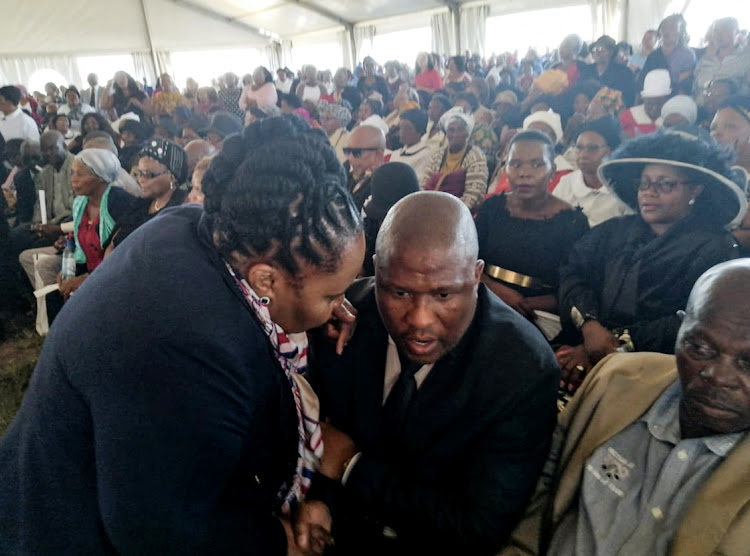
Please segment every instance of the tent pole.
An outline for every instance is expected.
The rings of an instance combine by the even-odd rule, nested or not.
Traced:
[[[354,35],[354,26],[349,24],[346,28],[349,37],[351,53],[350,65],[352,66],[350,68],[352,72],[357,67],[358,61],[358,55],[356,47],[356,43]]]
[[[151,27],[146,6],[146,0],[140,0],[141,7],[147,36],[148,44],[153,66],[154,68],[155,80],[157,79],[160,73],[160,69],[155,49],[153,43]],[[154,87],[156,83],[154,80]]]

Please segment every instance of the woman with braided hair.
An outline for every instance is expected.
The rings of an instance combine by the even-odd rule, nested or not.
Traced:
[[[364,244],[361,221],[345,186],[345,175],[324,133],[295,116],[287,115],[256,121],[240,134],[228,138],[204,177],[205,210],[192,204],[167,209],[132,233],[80,288],[53,324],[21,410],[0,444],[0,552],[16,553],[305,554],[321,554],[330,541],[330,516],[324,503],[304,499],[322,454],[321,430],[317,420],[317,399],[302,376],[308,352],[304,330],[322,325],[332,318],[353,319],[343,306],[345,291],[363,264]]]

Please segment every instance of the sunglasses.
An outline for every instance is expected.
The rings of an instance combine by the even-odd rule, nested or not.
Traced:
[[[143,178],[148,180],[153,179],[162,175],[169,173],[168,171],[156,172],[151,172],[147,171],[143,172],[137,170],[132,172],[135,179]]]
[[[376,151],[381,150],[377,147],[352,148],[347,147],[342,149],[345,156],[351,156],[358,159],[362,157],[363,153],[370,151]]]

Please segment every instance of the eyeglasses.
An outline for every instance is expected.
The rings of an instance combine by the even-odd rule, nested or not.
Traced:
[[[168,171],[156,172],[151,172],[147,171],[143,172],[137,170],[133,171],[133,175],[136,180],[142,178],[149,180],[160,176],[169,173]]]
[[[579,151],[590,153],[593,153],[597,151],[606,147],[608,146],[606,145],[575,145],[575,149]]]
[[[350,155],[354,158],[361,158],[364,152],[373,151],[377,151],[381,149],[378,147],[348,148],[343,148],[343,152],[346,157]]]
[[[636,184],[638,191],[646,191],[651,188],[658,194],[667,194],[673,191],[674,188],[678,185],[694,185],[689,182],[683,182],[671,180],[660,180],[655,182],[645,181],[637,181]]]

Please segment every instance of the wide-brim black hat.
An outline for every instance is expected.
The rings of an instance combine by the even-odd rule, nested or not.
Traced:
[[[703,185],[704,191],[696,198],[693,211],[707,219],[728,228],[738,225],[743,219],[748,207],[745,191],[746,174],[725,168],[725,174],[701,165],[701,150],[711,148],[698,138],[689,137],[685,134],[665,132],[646,136],[633,140],[613,154],[613,158],[604,162],[598,169],[598,176],[620,199],[638,213],[637,189],[636,184],[640,179],[644,166],[651,164],[660,164],[688,170],[701,180],[696,184]]]

